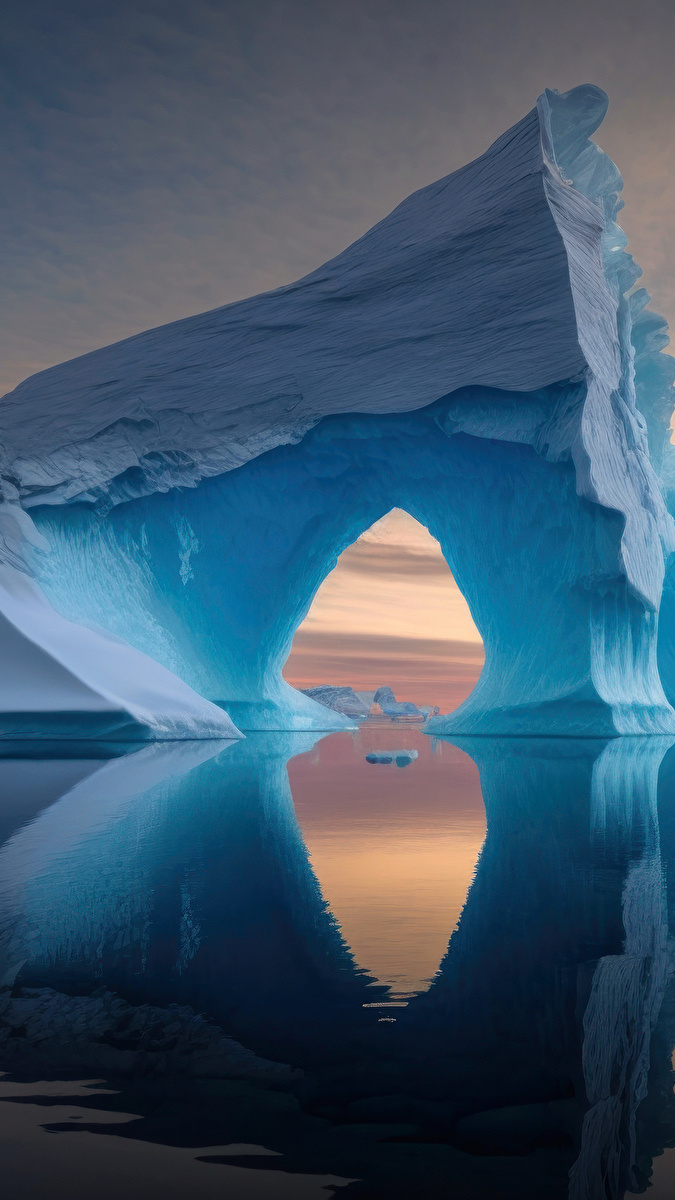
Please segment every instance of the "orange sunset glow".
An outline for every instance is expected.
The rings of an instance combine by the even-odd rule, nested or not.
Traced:
[[[296,687],[305,688],[325,684],[350,685],[356,690],[371,690],[388,683],[399,698],[422,704],[437,704],[443,712],[452,711],[468,696],[478,679],[484,660],[483,644],[467,605],[453,579],[438,543],[425,528],[403,510],[394,509],[369,529],[341,555],[337,565],[321,586],[306,618],[297,631],[283,676]]]
[[[295,809],[321,891],[357,964],[401,998],[426,987],[438,969],[463,908],[486,833],[486,820],[477,767],[464,752],[452,744],[433,744],[425,734],[409,729],[363,726],[358,734],[338,733],[322,740],[309,752],[289,760],[288,769]],[[372,767],[364,761],[369,750],[390,748],[394,744],[414,748],[419,756],[410,769]]]

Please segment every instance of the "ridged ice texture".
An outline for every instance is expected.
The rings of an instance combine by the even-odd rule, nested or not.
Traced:
[[[455,718],[436,727],[446,732],[668,733],[675,722],[659,681],[655,645],[665,556],[675,545],[673,526],[649,455],[663,456],[668,369],[644,374],[637,391],[634,334],[649,322],[629,292],[638,274],[615,221],[621,179],[614,165],[589,139],[607,108],[604,92],[587,87],[540,96],[537,107],[470,165],[413,195],[351,247],[295,285],[146,333],[41,373],[19,386],[0,406],[4,502],[0,507],[0,534],[8,563],[33,572],[63,616],[123,637],[232,713],[242,728],[326,728],[326,713],[284,685],[279,673],[294,630],[340,549],[395,503],[436,530],[486,642],[486,667],[478,690]],[[443,437],[424,458],[418,443],[409,463],[403,441],[428,433],[431,418]],[[391,421],[401,419],[393,469],[381,460]],[[429,489],[439,474],[446,480],[443,498]],[[325,430],[334,446],[315,454]]]
[[[566,253],[544,192],[540,121],[534,110],[475,162],[407,198],[393,213],[337,257],[295,284],[148,332],[38,374],[3,399],[0,440],[5,447],[4,472],[16,483],[25,506],[91,498],[114,502],[178,485],[185,486],[229,469],[278,444],[298,440],[320,417],[341,412],[400,412],[422,407],[456,388],[477,383],[526,391],[584,372],[586,365],[579,343]]]
[[[45,593],[70,620],[108,628],[181,677],[196,691],[223,706],[240,729],[325,729],[346,727],[348,719],[290,688],[280,676],[294,634],[320,585],[342,551],[395,504],[413,515],[437,538],[485,643],[486,664],[475,692],[456,713],[429,721],[434,732],[597,734],[669,732],[674,723],[656,672],[655,614],[646,612],[616,570],[623,526],[618,516],[578,498],[572,462],[549,462],[529,444],[479,436],[476,414],[503,404],[521,412],[556,404],[555,396],[507,395],[489,389],[468,389],[415,414],[326,418],[297,445],[280,447],[194,489],[144,497],[97,518],[84,506],[39,509],[34,518],[54,549],[36,564]],[[466,423],[474,433],[459,432]]]
[[[601,123],[607,108],[607,96],[598,88],[579,88],[563,95],[547,91],[539,100],[545,168],[544,187],[555,219],[566,248],[580,344],[586,362],[584,402],[571,448],[580,494],[624,515],[626,522],[621,544],[621,565],[630,586],[653,608],[658,608],[664,575],[663,547],[667,553],[675,549],[674,531],[650,457],[646,421],[637,406],[632,335],[633,304],[627,295],[641,272],[625,249],[626,237],[616,223],[622,179],[613,161],[587,138]]]

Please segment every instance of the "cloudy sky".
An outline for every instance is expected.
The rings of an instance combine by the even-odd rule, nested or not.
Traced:
[[[283,675],[297,687],[310,687],[322,682],[351,685],[357,690],[371,690],[384,683],[392,687],[397,696],[418,703],[436,704],[444,711],[451,711],[467,697],[476,682],[484,660],[483,645],[465,601],[454,582],[437,542],[422,525],[400,510],[393,510],[343,553],[336,568],[325,581],[296,637]]]
[[[612,107],[598,139],[624,171],[626,208],[622,220],[658,310],[675,319],[674,98],[675,3],[666,0],[463,0],[188,0],[5,0],[0,18],[0,101],[2,256],[0,267],[0,393],[35,370],[161,323],[291,281],[343,248],[412,191],[480,154],[493,139],[530,109],[542,89],[594,82],[608,90]],[[378,555],[351,582],[388,578]],[[466,642],[452,617],[444,637]],[[436,588],[422,573],[419,588]]]

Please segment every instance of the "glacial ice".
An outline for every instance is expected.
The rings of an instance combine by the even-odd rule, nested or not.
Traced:
[[[476,689],[456,713],[429,721],[435,733],[614,735],[675,732],[675,574],[664,566],[675,546],[675,527],[666,503],[675,463],[667,432],[672,403],[673,362],[662,353],[666,324],[645,309],[647,298],[617,223],[621,175],[591,138],[608,104],[601,89],[586,85],[564,94],[546,90],[533,110],[474,162],[416,193],[344,252],[296,284],[151,331],[42,372],[21,384],[0,403],[0,552],[9,585],[0,591],[2,635],[16,666],[0,693],[0,730],[32,734],[95,727],[108,712],[129,737],[230,737],[237,729],[324,730],[349,727],[349,720],[290,687],[280,676],[295,630],[341,551],[394,505],[412,514],[436,535],[485,643],[486,664]],[[22,588],[32,599],[22,607],[11,599]]]
[[[199,696],[177,676],[114,633],[71,623],[49,604],[32,578],[8,565],[0,566],[0,634],[3,653],[3,670],[0,679],[1,728],[5,736],[42,737],[47,729],[52,736],[71,738],[81,736],[83,727],[91,737],[135,740],[153,736],[172,741],[190,736],[224,738],[241,736],[228,717],[213,704]],[[41,705],[39,715],[35,713],[36,701]]]
[[[392,689],[387,686],[381,686],[374,693],[374,703],[378,705],[386,716],[395,718],[400,717],[422,717],[423,713],[416,705],[408,701],[397,701]]]
[[[329,708],[355,720],[365,719],[369,714],[369,709],[353,688],[346,686],[320,685],[306,689],[301,689],[302,693],[311,699]]]

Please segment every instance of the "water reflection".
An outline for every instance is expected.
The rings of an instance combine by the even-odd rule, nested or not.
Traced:
[[[437,971],[463,907],[485,836],[486,823],[478,773],[473,759],[452,744],[435,742],[419,730],[391,725],[379,727],[368,724],[356,734],[336,734],[319,741],[311,751],[290,760],[288,767],[295,809],[324,896],[358,964],[388,985],[393,999],[403,999],[427,987]],[[372,751],[381,756],[393,749],[417,756],[402,770],[393,764],[365,765]]]
[[[334,1010],[344,1011],[344,1023],[361,1019],[363,1003],[377,997],[369,978],[357,968],[323,899],[295,816],[286,765],[289,758],[310,748],[314,735],[258,735],[223,747],[211,742],[155,745],[101,766],[11,838],[0,851],[0,904],[3,914],[4,975],[21,963],[21,980],[32,986],[44,983],[64,991],[86,991],[103,983],[139,1003],[186,1003],[280,1055],[302,1055],[301,1045],[320,1039],[320,1028]]]
[[[428,1046],[431,1027],[438,1030],[437,1050],[425,1067],[434,1076],[436,1094],[451,1094],[478,1111],[489,1094],[493,1111],[458,1123],[460,1145],[490,1153],[506,1153],[509,1144],[533,1150],[537,1145],[575,1146],[577,1153],[570,1172],[569,1200],[601,1200],[645,1187],[650,1156],[662,1146],[638,1147],[637,1113],[647,1094],[651,1036],[659,1016],[671,970],[664,862],[659,834],[657,787],[660,764],[671,745],[670,739],[642,738],[609,742],[478,739],[461,743],[479,765],[489,829],[475,883],[438,977],[427,996],[420,996],[407,1015],[419,1043]],[[674,795],[667,774],[662,801],[670,809]],[[654,1064],[655,1081],[665,1064]]]
[[[653,1161],[675,1133],[671,1057],[675,1036],[669,901],[675,869],[675,752],[669,739],[470,739],[433,746],[424,734],[365,728],[358,737],[262,734],[237,743],[151,746],[114,760],[0,760],[0,788],[10,799],[4,819],[19,825],[0,848],[0,975],[19,989],[47,987],[77,996],[108,988],[132,1006],[186,1006],[263,1056],[304,1069],[301,1104],[337,1130],[386,1123],[403,1142],[332,1145],[320,1170],[366,1181],[346,1188],[346,1196],[409,1195],[413,1182],[418,1195],[436,1195],[438,1162],[459,1198],[502,1195],[614,1200],[645,1187]],[[419,754],[403,771],[365,763],[365,752],[393,747],[396,740]],[[20,1060],[15,1035],[4,1043],[9,1066]],[[46,1031],[31,1048],[47,1060],[51,1043]],[[408,993],[408,1005],[387,1011],[387,1001]],[[396,1146],[417,1147],[409,1164]]]

